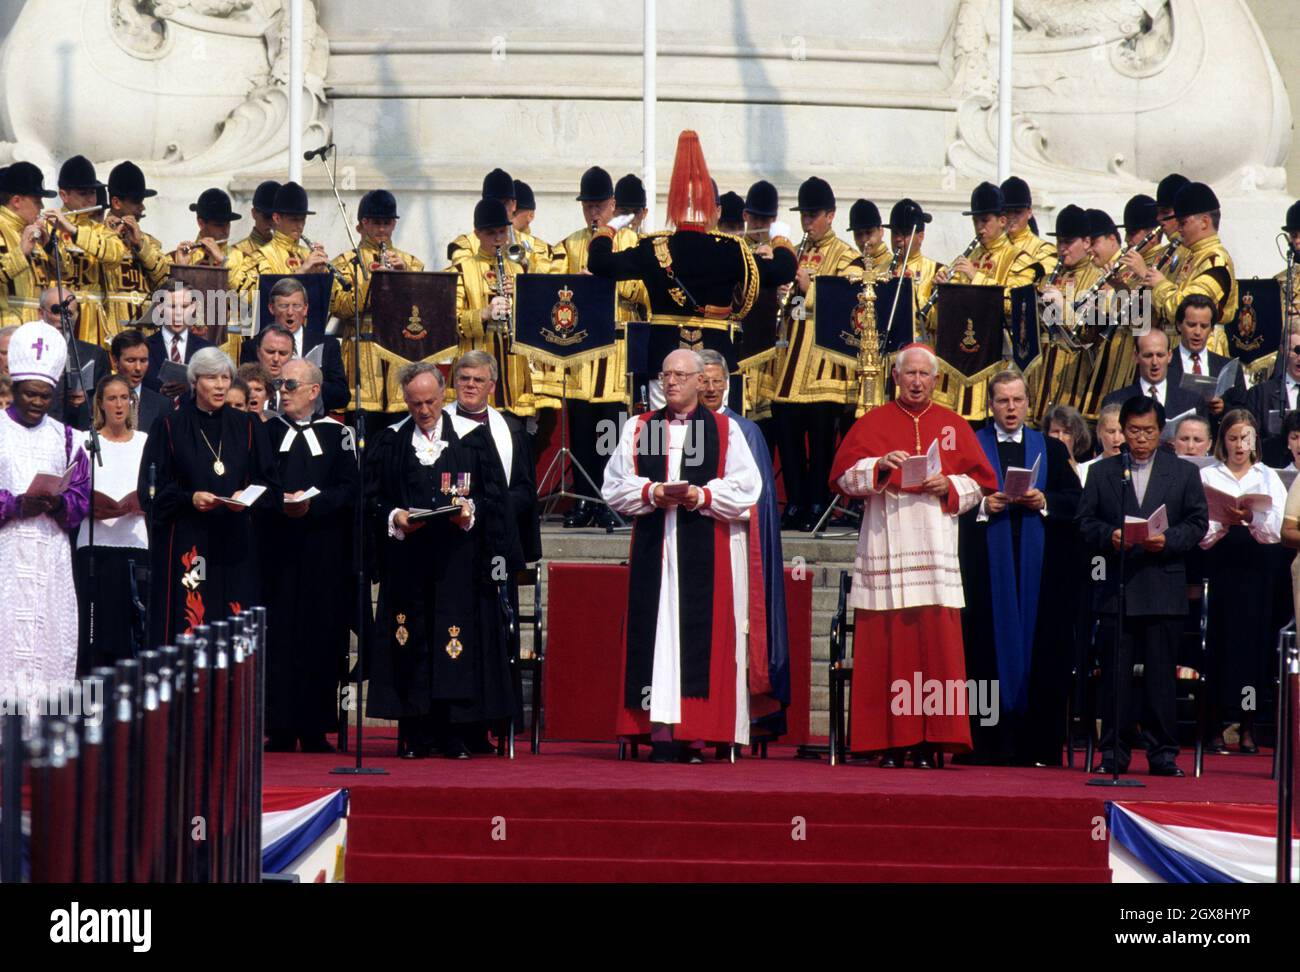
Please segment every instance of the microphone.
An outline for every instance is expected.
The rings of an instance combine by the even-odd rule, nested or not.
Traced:
[[[305,152],[303,156],[304,160],[309,161],[317,157],[324,159],[329,152],[335,147],[335,143],[329,143],[320,147]]]
[[[1126,442],[1120,446],[1120,454],[1122,461],[1122,470],[1123,480],[1126,486],[1131,481],[1132,469],[1132,457],[1129,445]]]
[[[148,494],[151,504],[155,498],[156,490],[156,463],[151,462],[149,467],[148,482]]]

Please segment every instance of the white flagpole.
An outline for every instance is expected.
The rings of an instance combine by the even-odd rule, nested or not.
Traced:
[[[998,111],[998,141],[997,179],[1000,183],[1011,175],[1012,76],[1013,0],[1000,0]]]
[[[642,226],[642,232],[652,231],[655,227],[656,195],[655,142],[656,114],[656,0],[644,0],[643,73],[643,154],[642,177],[646,191],[648,211]]]
[[[302,184],[303,160],[302,138],[303,132],[303,111],[302,96],[304,85],[303,44],[303,0],[290,0],[290,68],[287,94],[289,101],[289,121],[288,176],[290,181]]]

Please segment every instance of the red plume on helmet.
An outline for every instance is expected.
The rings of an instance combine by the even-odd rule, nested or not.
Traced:
[[[676,228],[706,229],[716,223],[718,206],[712,182],[697,132],[685,129],[679,136],[667,200],[667,217]]]

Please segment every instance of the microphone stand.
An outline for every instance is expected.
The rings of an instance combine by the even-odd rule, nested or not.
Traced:
[[[1127,446],[1123,446],[1121,453],[1123,468],[1123,486],[1121,494],[1119,569],[1116,624],[1114,640],[1112,674],[1112,742],[1111,759],[1112,773],[1110,779],[1090,779],[1086,785],[1116,787],[1144,787],[1145,783],[1132,779],[1120,779],[1117,757],[1120,731],[1120,663],[1126,605],[1126,555],[1128,546],[1124,538],[1124,506],[1129,493],[1132,476],[1132,458]],[[1131,666],[1127,677],[1132,678]],[[1105,760],[1105,752],[1103,748],[1101,757]]]
[[[355,765],[331,769],[331,775],[389,775],[382,767],[363,767],[364,707],[362,689],[365,666],[365,640],[369,616],[369,586],[365,573],[365,488],[366,413],[362,407],[360,358],[362,313],[361,308],[361,257],[360,248],[351,231],[347,210],[338,190],[334,169],[327,161],[329,145],[314,156],[319,158],[328,176],[348,240],[354,254],[353,264],[354,326],[351,342],[353,349],[353,394],[356,456],[361,477],[354,505],[353,540],[354,571],[356,583],[356,619],[357,655],[354,698],[357,714],[355,742]]]
[[[95,527],[94,494],[96,462],[102,466],[102,454],[99,435],[95,426],[93,408],[93,389],[87,391],[83,385],[82,390],[86,397],[90,413],[88,447],[90,454],[89,470],[91,495],[89,499],[87,560],[88,594],[87,644],[90,655],[94,658],[95,633],[96,575],[94,539]],[[53,257],[60,324],[67,346],[68,358],[79,383],[82,378],[80,355],[77,339],[67,306],[68,299],[64,297],[63,270],[56,225],[50,229],[49,249]],[[65,392],[70,383],[65,376]],[[67,420],[71,417],[65,412],[63,419]]]
[[[1294,295],[1294,274],[1296,262],[1296,251],[1287,238],[1287,262],[1286,279],[1284,285],[1283,318],[1278,356],[1278,375],[1280,396],[1279,427],[1284,420],[1289,406],[1287,392],[1287,348]]]

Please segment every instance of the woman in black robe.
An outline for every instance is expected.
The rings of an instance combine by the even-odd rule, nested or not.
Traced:
[[[451,759],[468,757],[466,741],[481,738],[485,727],[516,716],[500,587],[523,563],[510,553],[516,549],[503,469],[486,427],[441,410],[443,379],[431,365],[417,364],[403,369],[402,385],[412,416],[380,432],[367,454],[365,477],[367,510],[378,537],[380,587],[367,707],[369,716],[399,720],[406,758],[425,756],[435,747]],[[447,514],[434,517],[412,532],[403,532],[398,513],[448,506],[461,476],[467,474],[474,516],[468,528]]]
[[[275,462],[264,425],[247,413],[225,406],[225,396],[235,373],[229,358],[216,348],[197,351],[188,366],[191,391],[178,410],[164,414],[153,427],[141,465],[138,494],[150,525],[151,600],[149,607],[148,644],[152,647],[172,643],[177,635],[263,603],[254,522],[247,509],[223,500],[237,499],[251,486],[265,489],[254,501],[260,511],[279,510],[282,499]]]

